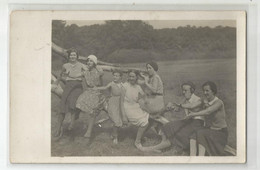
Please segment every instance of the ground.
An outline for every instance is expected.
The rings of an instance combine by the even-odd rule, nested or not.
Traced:
[[[179,101],[181,94],[180,85],[185,81],[191,81],[197,86],[195,93],[197,95],[203,97],[201,86],[204,82],[209,80],[213,81],[217,84],[218,90],[217,96],[224,102],[226,113],[226,119],[228,126],[229,137],[228,138],[228,144],[234,148],[236,148],[236,59],[212,59],[210,60],[190,60],[159,62],[159,69],[158,73],[161,77],[164,84],[165,102],[174,101]],[[110,134],[112,123],[109,121],[104,122],[101,126],[96,125],[94,129],[92,141],[90,145],[86,145],[83,135],[86,130],[88,115],[81,114],[73,131],[66,130],[71,117],[67,113],[64,125],[65,131],[64,136],[60,141],[51,141],[51,150],[52,156],[149,156],[153,155],[162,156],[187,155],[189,152],[182,151],[175,147],[172,147],[163,151],[163,153],[144,153],[138,150],[134,146],[134,141],[137,129],[136,127],[132,126],[121,129],[119,133],[119,144],[115,146],[110,138]],[[52,102],[51,119],[52,134],[54,133],[56,128],[57,114],[59,111],[59,97],[52,93]],[[160,137],[150,130],[145,135],[143,142],[144,147],[156,144],[160,142]],[[183,112],[177,113],[168,112],[165,116],[170,120],[177,119],[183,117]],[[107,84],[111,79],[111,73],[105,73],[104,78],[104,84]],[[107,113],[103,112],[99,115],[97,120],[107,117]],[[139,63],[135,64],[131,64],[131,66],[140,67],[144,67],[145,63]],[[126,75],[124,75],[124,79],[126,79]]]

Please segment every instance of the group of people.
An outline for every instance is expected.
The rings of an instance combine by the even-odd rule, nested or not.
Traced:
[[[122,78],[123,72],[118,69],[113,70],[113,81],[104,86],[102,78],[103,74],[103,70],[97,66],[97,58],[93,55],[88,56],[86,65],[78,61],[78,53],[75,49],[68,52],[68,58],[69,62],[63,65],[61,74],[56,83],[58,84],[60,80],[65,79],[65,87],[61,99],[61,106],[58,118],[56,138],[62,137],[63,131],[63,121],[67,112],[71,113],[71,121],[68,130],[73,129],[75,122],[79,117],[80,113],[90,115],[87,126],[87,130],[84,136],[86,141],[89,142],[92,134],[92,130],[97,116],[101,110],[105,109],[113,123],[113,128],[111,136],[114,144],[118,144],[118,129],[124,125],[129,123],[138,127],[135,143],[136,148],[145,152],[161,152],[162,150],[171,146],[178,146],[185,150],[190,148],[190,155],[211,155],[216,156],[224,154],[224,148],[227,143],[227,125],[225,119],[225,111],[223,102],[216,96],[217,92],[216,83],[209,81],[203,84],[202,88],[206,99],[202,99],[194,94],[195,88],[193,82],[186,82],[181,85],[183,95],[185,99],[182,103],[169,103],[165,105],[163,93],[163,83],[160,77],[157,73],[158,69],[157,63],[152,61],[146,64],[147,75],[134,70],[128,71],[128,78],[126,82],[122,82]],[[173,121],[160,125],[156,120],[156,115],[171,110],[178,111],[183,108],[187,116],[184,119]],[[145,132],[152,126],[159,128],[158,135],[161,135],[162,141],[158,145],[145,147],[141,144],[141,140]],[[110,94],[108,99],[103,95],[103,90],[109,90]],[[143,80],[140,84],[139,78]]]

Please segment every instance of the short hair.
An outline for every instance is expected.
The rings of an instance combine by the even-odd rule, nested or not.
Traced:
[[[118,69],[116,69],[112,70],[112,72],[113,76],[115,73],[119,73],[119,74],[122,78],[123,72],[122,71]]]
[[[77,56],[77,60],[79,58],[79,54],[77,50],[76,49],[72,47],[73,48],[71,48],[68,50],[67,51],[68,57],[67,58],[69,59],[71,53],[74,52],[75,52]]]
[[[181,85],[182,89],[184,85],[186,85],[190,86],[190,90],[192,94],[193,92],[194,94],[196,87],[191,81],[186,81],[188,82],[185,82]]]
[[[158,71],[159,68],[157,63],[153,61],[149,61],[151,62],[146,63],[146,68],[148,64],[149,65],[156,71]]]
[[[129,70],[128,72],[128,76],[130,73],[134,73],[137,77],[139,75],[139,71],[135,70]]]
[[[217,87],[215,83],[211,81],[209,81],[205,82],[202,86],[203,89],[205,86],[209,86],[211,90],[214,94],[214,95],[217,94]]]

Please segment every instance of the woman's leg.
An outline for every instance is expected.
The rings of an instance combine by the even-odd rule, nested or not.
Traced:
[[[55,136],[56,137],[61,137],[63,135],[62,126],[63,122],[65,118],[65,113],[59,113],[58,115],[57,126],[57,130]]]
[[[73,111],[71,111],[71,120],[70,124],[68,128],[68,130],[72,130],[74,128],[76,117],[76,113]]]
[[[87,131],[84,136],[84,137],[89,138],[91,137],[92,130],[94,125],[96,116],[94,112],[93,114],[90,114],[90,117],[88,123],[88,127]]]
[[[196,140],[194,139],[190,139],[190,156],[196,156],[197,154],[197,147]]]
[[[113,138],[113,142],[114,144],[118,144],[118,127],[114,126],[113,127],[112,134]]]
[[[135,142],[135,146],[136,145],[140,146],[141,142],[141,137],[142,139],[143,135],[147,128],[149,124],[148,122],[145,126],[141,127],[138,128],[137,134]]]
[[[162,138],[162,141],[158,144],[154,146],[146,147],[143,148],[148,151],[151,150],[161,150],[167,148],[171,146],[171,144],[170,140],[168,140],[166,136],[162,131],[162,136],[161,134]]]
[[[203,145],[200,144],[198,145],[199,149],[199,156],[205,156],[206,149],[205,148]]]

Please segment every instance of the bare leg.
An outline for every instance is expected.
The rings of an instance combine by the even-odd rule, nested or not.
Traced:
[[[76,117],[76,113],[72,111],[71,114],[71,120],[70,124],[68,128],[68,130],[72,130],[74,128]]]
[[[113,127],[112,135],[113,137],[113,142],[114,144],[118,144],[118,127],[114,126]]]
[[[136,140],[135,141],[135,145],[136,145],[139,144],[137,145],[141,144],[141,138],[142,138],[144,133],[146,130],[148,126],[148,124],[142,127],[139,127],[137,133]]]
[[[190,156],[196,156],[197,152],[196,140],[192,139],[190,139]]]
[[[199,156],[205,156],[206,149],[205,148],[205,147],[200,144],[199,145]]]
[[[90,117],[88,124],[88,128],[86,133],[85,133],[84,137],[89,138],[91,137],[92,130],[95,122],[96,115],[95,114],[91,114]]]
[[[55,136],[56,137],[61,137],[62,135],[62,125],[65,118],[65,113],[59,113],[58,115],[57,126],[57,130]]]

